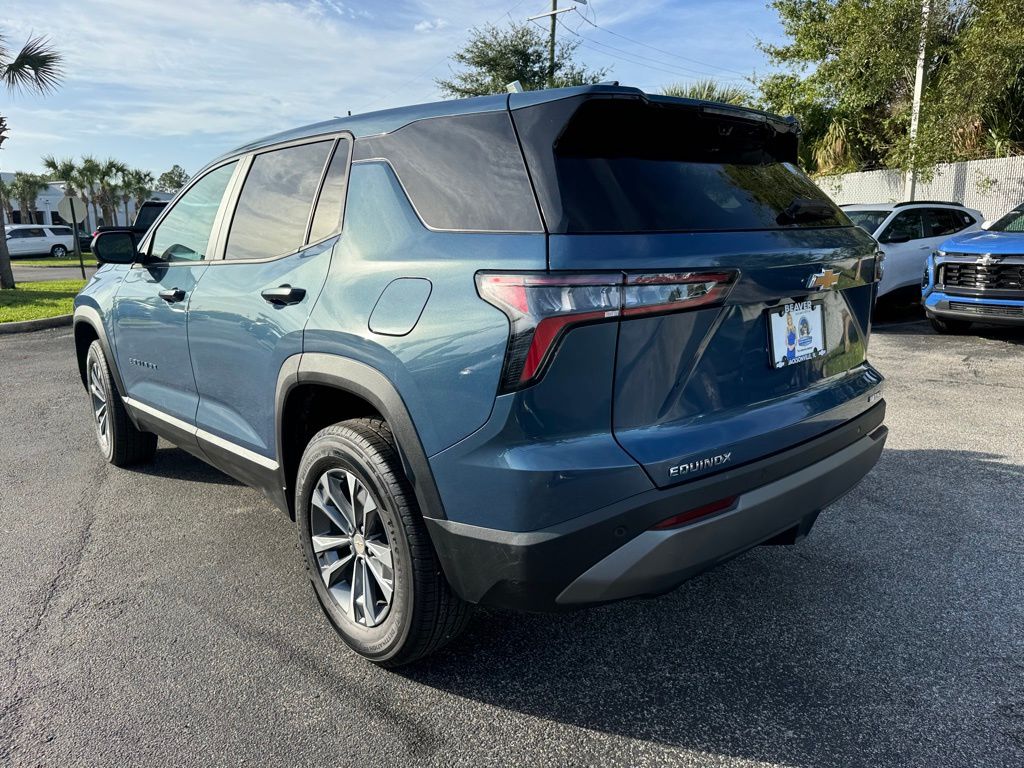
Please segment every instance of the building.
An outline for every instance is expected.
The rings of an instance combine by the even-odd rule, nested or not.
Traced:
[[[63,182],[54,181],[48,183],[48,188],[37,197],[35,204],[35,218],[30,222],[27,212],[23,216],[16,198],[9,201],[13,209],[13,217],[5,214],[5,220],[7,224],[30,223],[47,225],[70,223],[63,220],[57,211],[58,204],[65,195]],[[128,204],[128,220],[125,222],[125,208],[123,202],[117,206],[116,219],[111,225],[129,225],[135,218],[135,203],[132,199]],[[97,221],[91,204],[87,206],[89,220],[81,227],[85,231],[93,231],[97,226],[109,223],[102,221],[102,210],[98,211],[100,220]],[[174,195],[161,192],[152,192],[149,199],[160,200],[170,200]],[[0,177],[5,185],[13,181],[14,173],[0,172]]]

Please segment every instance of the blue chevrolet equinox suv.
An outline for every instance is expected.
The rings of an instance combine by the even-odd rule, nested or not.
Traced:
[[[341,638],[366,658],[391,667],[424,656],[460,633],[475,603],[542,613],[664,593],[700,572],[760,544],[792,544],[806,535],[822,509],[855,486],[878,460],[886,437],[881,376],[866,360],[878,249],[796,166],[799,130],[794,120],[718,104],[645,94],[634,88],[599,85],[434,103],[320,123],[253,142],[212,162],[183,189],[144,236],[120,230],[98,234],[92,247],[103,265],[76,299],[73,334],[102,452],[117,467],[149,460],[159,436],[265,493],[293,518],[314,591]]]

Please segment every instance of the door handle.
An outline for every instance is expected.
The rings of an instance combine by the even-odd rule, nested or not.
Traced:
[[[301,302],[306,293],[305,289],[295,287],[285,284],[277,287],[265,289],[261,293],[262,298],[268,302],[277,306],[289,305]]]
[[[185,297],[187,293],[183,290],[178,288],[172,288],[174,289],[163,290],[158,293],[159,297],[169,303],[174,303],[182,301]]]

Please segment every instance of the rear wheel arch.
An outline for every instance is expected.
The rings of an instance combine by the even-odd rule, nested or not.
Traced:
[[[416,428],[400,395],[388,378],[375,368],[350,358],[325,353],[305,353],[288,358],[282,367],[278,382],[275,412],[277,451],[282,479],[291,517],[295,516],[295,480],[304,449],[313,437],[324,427],[354,418],[378,418],[386,422],[392,433],[403,467],[425,517],[445,519],[444,509]]]

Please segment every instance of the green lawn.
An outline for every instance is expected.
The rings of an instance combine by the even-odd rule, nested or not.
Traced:
[[[16,267],[20,266],[39,267],[74,267],[79,265],[78,259],[72,255],[62,258],[46,257],[22,259],[12,259],[12,266]],[[96,259],[89,253],[83,253],[83,261],[86,266],[96,266]]]
[[[55,281],[19,283],[15,289],[9,290],[0,289],[0,323],[30,320],[69,314],[73,311],[73,300],[86,281],[81,280],[60,280]]]

